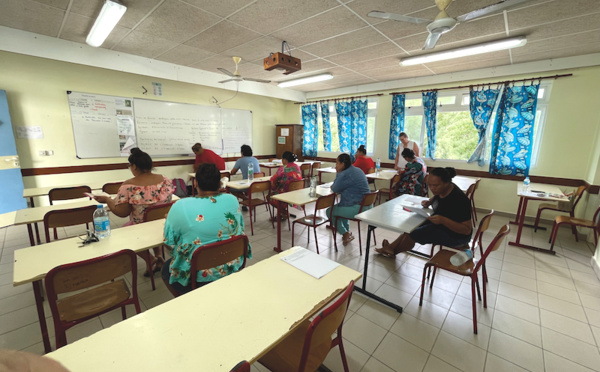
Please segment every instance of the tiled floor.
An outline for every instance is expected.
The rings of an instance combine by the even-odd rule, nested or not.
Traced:
[[[404,307],[402,314],[354,292],[344,328],[345,345],[351,371],[581,371],[600,370],[600,284],[589,263],[595,247],[585,242],[576,243],[568,228],[560,232],[555,256],[520,249],[503,244],[500,250],[492,253],[488,261],[488,309],[478,304],[478,336],[472,333],[470,281],[444,272],[438,273],[432,290],[426,287],[423,306],[419,306],[420,282],[424,260],[418,257],[402,254],[393,260],[377,256],[370,256],[368,287],[379,295]],[[43,351],[31,285],[12,287],[13,251],[29,245],[25,227],[11,227],[0,231],[1,252],[0,267],[0,348],[19,349],[39,353]],[[330,232],[324,228],[318,228],[320,254],[362,272],[363,259],[359,253],[358,238],[345,248],[339,243],[339,252],[334,251]],[[257,262],[274,254],[275,234],[264,208],[259,208],[254,236],[250,236],[254,257],[249,263]],[[156,275],[158,289],[151,291],[148,279],[140,275],[139,289],[143,311],[173,298]],[[76,327],[67,333],[68,341],[72,342],[120,320],[118,310]],[[535,232],[525,228],[523,241],[546,247],[548,232]],[[325,365],[334,371],[342,371],[339,353],[335,348],[327,358]],[[315,249],[313,237],[308,244],[306,229],[298,228],[294,244]],[[489,242],[507,219],[495,216],[484,241]],[[377,241],[394,238],[396,234],[377,229]],[[291,247],[291,234],[285,227],[283,231],[283,247]],[[81,229],[68,229],[63,235],[76,235]],[[112,227],[120,226],[125,220],[113,218]],[[513,225],[508,241],[514,239],[516,229]],[[255,364],[252,371],[265,371],[262,366]],[[357,236],[356,225],[352,222],[352,228]],[[247,226],[250,220],[245,212]],[[145,267],[140,259],[139,268]],[[53,338],[51,321],[49,327]]]

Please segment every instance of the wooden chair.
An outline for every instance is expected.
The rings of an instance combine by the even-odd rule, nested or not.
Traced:
[[[83,193],[91,193],[92,189],[88,186],[75,186],[77,187],[55,188],[50,190],[48,194],[50,203],[52,206],[54,201],[58,201],[76,199],[88,197]]]
[[[230,372],[251,372],[251,366],[249,362],[244,360],[244,361],[239,362],[232,370],[231,368]]]
[[[288,336],[258,361],[272,371],[296,372],[316,371],[323,362],[332,348],[339,346],[343,366],[345,372],[349,371],[343,344],[342,331],[344,320],[349,304],[355,282],[351,281],[345,291],[329,306],[318,314],[310,323],[308,319],[303,322]],[[331,338],[335,334],[335,338]]]
[[[471,214],[473,227],[477,226],[476,225],[476,221],[478,220],[475,204],[474,201],[474,197],[475,193],[478,188],[481,178],[477,179],[475,183],[470,186],[467,191],[466,194],[470,201],[471,205]]]
[[[54,240],[58,239],[57,228],[62,227],[73,226],[81,224],[86,224],[93,223],[93,214],[97,207],[96,205],[92,205],[83,207],[50,211],[44,215],[44,226],[46,242],[50,242],[50,229],[54,229]]]
[[[374,191],[377,191],[376,180],[377,179],[371,178],[367,178],[369,184],[372,184],[374,188]],[[374,168],[370,168],[367,174],[372,174],[376,172],[376,169]]]
[[[243,269],[246,265],[248,252],[249,240],[246,235],[237,235],[225,240],[201,246],[195,250],[192,256],[191,269],[191,277],[195,278],[197,272],[209,269],[223,265],[242,257],[242,264],[238,271]],[[197,285],[196,280],[190,280],[192,289],[196,289]]]
[[[143,215],[143,222],[147,222],[162,219],[167,215],[171,207],[175,202],[156,204],[152,205],[146,208]],[[152,257],[148,249],[144,251],[137,254],[146,262],[147,272],[152,273],[149,277],[151,282],[152,290],[156,290],[152,266]],[[164,245],[161,246],[163,256],[164,258]],[[158,252],[156,249],[154,253]]]
[[[359,247],[360,255],[362,255],[362,244],[360,224],[360,220],[353,218],[349,218],[337,216],[334,222],[333,228],[334,234],[334,246],[337,253],[337,242],[336,238],[337,230],[337,219],[346,219],[350,221],[354,221],[357,222],[358,229],[359,243]],[[364,195],[360,205],[360,208],[357,214],[362,213],[365,207],[369,206],[374,204],[378,196],[379,191],[373,191],[375,192],[368,193]],[[375,231],[373,230],[374,245],[378,243],[376,243]]]
[[[311,166],[310,177],[313,177],[317,176],[318,172],[318,168],[319,170],[321,166],[321,162],[313,162]]]
[[[119,189],[123,182],[114,182],[112,183],[107,183],[103,185],[102,190],[104,192],[111,195],[117,194]]]
[[[299,190],[305,188],[304,180],[297,180],[293,181],[290,181],[288,185],[288,190],[287,192]],[[278,202],[270,200],[270,203],[273,208],[273,212],[271,218],[273,228],[275,228],[275,223],[276,211],[278,207]],[[289,208],[287,204],[284,204],[284,211],[281,211],[282,213],[285,212],[287,217],[288,223],[288,230],[291,230],[289,218],[290,218]],[[304,216],[306,216],[305,206],[301,206],[304,213]]]
[[[580,185],[574,193],[572,197],[572,203],[569,209],[563,209],[558,205],[550,203],[543,203],[539,205],[534,225],[534,232],[537,232],[538,227],[541,214],[542,210],[552,210],[564,213],[568,213],[570,218],[575,218],[574,212],[577,205],[581,199],[585,191],[589,187],[586,185]],[[572,229],[572,232],[575,237],[576,241],[578,241],[577,231],[575,225],[571,225]]]
[[[122,319],[126,319],[125,305],[134,305],[137,314],[141,313],[137,290],[137,273],[136,254],[130,250],[123,250],[118,252],[92,259],[58,266],[49,271],[44,280],[47,291],[48,302],[51,310],[54,325],[57,349],[67,344],[66,331],[75,325],[121,307]],[[131,292],[123,278],[118,278],[131,272]],[[77,292],[67,297],[62,296],[58,300],[58,296],[73,292]]]
[[[326,223],[330,220],[326,217],[322,217],[317,215],[318,211],[326,209],[333,206],[335,202],[335,193],[331,193],[331,194],[319,197],[316,201],[314,214],[313,214],[294,220],[292,224],[292,246],[294,246],[294,236],[295,238],[294,230],[295,224],[298,223],[307,226],[308,230],[308,244],[310,241],[310,228],[312,227],[314,232],[316,248],[317,253],[319,253],[317,233],[316,232],[316,228],[321,225]],[[334,239],[335,237],[335,231],[334,233]]]
[[[566,224],[571,225],[572,229],[575,229],[576,242],[577,240],[577,233],[576,227],[581,227],[593,229],[595,246],[599,245],[598,244],[598,238],[600,234],[600,207],[598,207],[593,216],[593,220],[588,220],[576,218],[568,216],[557,216],[554,221],[551,232],[549,241],[551,244],[550,250],[553,250],[558,230],[561,225]]]
[[[423,271],[420,299],[419,306],[422,306],[426,276],[429,266],[434,268],[433,276],[430,282],[430,290],[432,290],[436,272],[438,268],[444,270],[452,272],[459,275],[471,278],[471,291],[472,299],[473,323],[474,333],[477,334],[477,314],[475,292],[477,288],[478,297],[481,301],[481,294],[479,288],[478,276],[477,275],[480,268],[485,267],[485,261],[491,252],[497,250],[508,233],[510,229],[508,224],[501,228],[480,258],[471,260],[457,267],[450,263],[450,258],[456,253],[453,251],[445,250],[441,250],[432,257],[425,265]],[[483,280],[483,306],[487,309],[487,303],[486,280]]]
[[[400,182],[401,176],[397,173],[391,180],[390,178],[390,183],[388,188],[383,188],[379,189],[378,204],[381,204],[381,195],[386,195],[388,196],[388,200],[390,200],[394,198],[393,191],[393,187],[396,183]]]
[[[265,172],[256,172],[255,174],[254,172],[254,177],[256,178],[260,178],[265,177]]]
[[[261,205],[266,205],[270,215],[271,215],[269,204],[267,198],[270,193],[270,189],[271,185],[269,180],[252,183],[249,188],[248,193],[248,199],[240,201],[240,204],[247,207],[249,211],[250,216],[251,232],[253,236],[253,221],[252,217],[254,212],[254,220],[256,220],[256,212],[255,207]],[[261,193],[264,197],[261,199],[257,198],[253,198],[254,193]],[[267,195],[264,195],[266,191]]]
[[[300,167],[301,174],[305,183],[305,186],[308,186],[310,181],[311,173],[311,164],[307,163],[303,163],[305,164],[301,164]]]

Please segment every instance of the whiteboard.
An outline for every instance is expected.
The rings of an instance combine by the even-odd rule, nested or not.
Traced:
[[[191,147],[197,142],[219,154],[239,152],[242,144],[252,145],[252,112],[247,110],[227,109],[216,107],[142,99],[75,92],[67,92],[70,109],[77,155],[81,158],[128,156],[130,147],[136,146],[153,156],[172,156],[192,154]]]

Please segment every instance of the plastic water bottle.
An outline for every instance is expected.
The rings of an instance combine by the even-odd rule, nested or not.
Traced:
[[[380,160],[380,158],[377,158],[376,163],[376,174],[379,174],[381,165]]]
[[[527,192],[530,184],[530,180],[529,177],[526,177],[523,182],[524,188],[523,192]]]
[[[252,163],[249,163],[248,166],[248,183],[249,183],[253,182],[254,178],[254,168]]]
[[[472,250],[468,249],[469,250],[464,250],[457,253],[450,257],[450,261],[452,265],[456,266],[460,266],[473,258],[473,254]]]
[[[111,233],[109,218],[108,213],[105,207],[105,204],[99,204],[94,212],[93,217],[95,235],[101,239],[109,236]]]
[[[310,181],[309,197],[316,197],[317,180],[316,176],[313,176]]]

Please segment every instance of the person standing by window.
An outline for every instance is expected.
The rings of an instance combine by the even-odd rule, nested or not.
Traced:
[[[400,143],[397,150],[395,166],[395,170],[403,170],[405,167],[407,162],[402,156],[402,151],[406,148],[410,149],[414,151],[416,157],[420,157],[420,150],[417,144],[413,141],[409,140],[408,135],[404,132],[400,132],[399,137]]]

